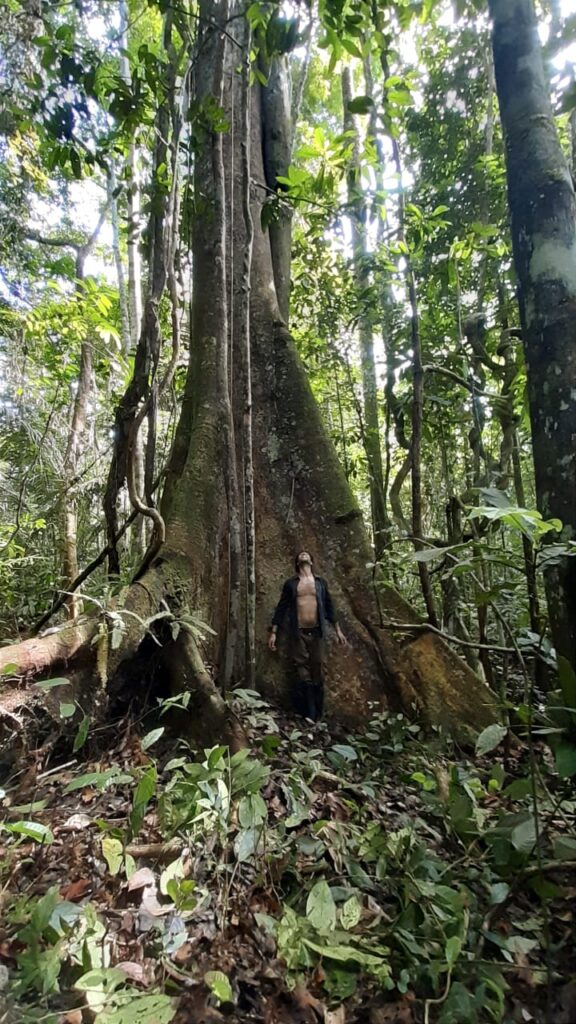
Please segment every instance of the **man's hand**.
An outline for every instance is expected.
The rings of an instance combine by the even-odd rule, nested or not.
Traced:
[[[335,627],[337,641],[340,645],[344,646],[348,646],[348,640],[344,635],[338,623]]]
[[[271,631],[268,641],[268,646],[271,652],[276,651],[276,633],[273,631]]]

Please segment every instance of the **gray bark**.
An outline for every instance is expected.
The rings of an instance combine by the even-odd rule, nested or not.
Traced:
[[[128,263],[128,294],[131,342],[133,349],[137,348],[142,318],[142,271],[139,246],[140,240],[140,188],[137,163],[137,146],[132,140],[129,145],[126,165],[128,182],[127,195],[128,226],[127,241]],[[120,72],[127,85],[131,86],[131,71],[127,51],[129,42],[128,33],[128,7],[127,0],[119,0],[119,7],[121,23],[121,49],[125,52],[120,55]]]
[[[267,84],[262,91],[262,119],[263,133],[262,137],[264,178],[269,190],[282,192],[284,187],[276,179],[287,175],[291,159],[293,132],[291,109],[291,81],[287,55],[275,55],[271,60],[267,73]],[[291,224],[292,216],[289,204],[278,203],[276,219],[269,225],[269,234],[275,286],[280,314],[287,325],[289,317],[291,240],[292,236]]]
[[[244,412],[242,424],[242,466],[244,507],[245,563],[246,593],[246,682],[252,689],[255,684],[256,660],[256,552],[252,408],[252,369],[250,307],[252,260],[254,237],[254,224],[251,207],[251,112],[250,67],[251,33],[248,21],[245,28],[245,49],[242,73],[242,106],[241,113],[242,135],[241,147],[242,165],[242,203],[244,226],[244,243],[241,288],[241,310],[240,355],[244,396]]]
[[[367,236],[368,212],[360,181],[360,141],[354,116],[348,108],[353,96],[350,68],[346,67],[342,73],[343,126],[345,132],[353,133],[353,146],[347,174],[348,184],[348,205],[352,236],[354,281],[360,307],[358,319],[358,334],[362,379],[363,411],[363,438],[368,468],[372,525],[376,560],[381,558],[386,545],[388,530],[384,493],[384,482],[380,430],[380,420],[374,348],[372,317],[366,294],[371,282]]]
[[[576,201],[570,172],[559,141],[550,102],[532,0],[489,0],[493,22],[493,47],[498,97],[504,133],[513,246],[526,362],[538,507],[545,519],[556,517],[563,522],[562,540],[576,540]],[[576,561],[568,557],[546,574],[546,588],[551,626],[556,649],[576,667]]]
[[[129,351],[131,343],[130,324],[130,317],[125,275],[120,246],[119,213],[118,209],[117,180],[115,166],[112,159],[108,177],[108,192],[111,209],[112,243],[117,278],[121,328],[121,338],[122,350],[126,355]]]

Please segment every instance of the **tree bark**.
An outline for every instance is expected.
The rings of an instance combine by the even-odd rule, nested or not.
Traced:
[[[252,260],[254,239],[254,226],[251,207],[251,106],[250,73],[251,29],[246,21],[241,94],[242,98],[241,113],[242,138],[241,143],[242,167],[242,202],[244,229],[244,244],[241,289],[241,318],[240,343],[241,369],[244,393],[244,412],[242,426],[242,466],[244,509],[246,603],[245,629],[246,651],[246,682],[251,689],[255,686],[256,661],[256,551],[252,407],[252,366],[250,322],[250,307]]]
[[[140,188],[138,174],[136,142],[130,140],[126,164],[127,176],[127,204],[128,222],[127,241],[128,263],[128,296],[131,344],[135,351],[138,344],[142,317],[142,275],[139,244],[140,244]],[[128,28],[128,7],[127,0],[119,0],[119,9],[121,25],[121,41],[120,71],[125,84],[130,88],[132,79],[128,52],[129,41]]]
[[[545,519],[558,518],[563,524],[561,539],[568,542],[576,539],[576,202],[571,175],[558,138],[551,107],[532,0],[488,0],[493,22],[493,47],[498,97],[504,134],[513,245],[527,373],[538,507]],[[546,589],[551,627],[556,648],[576,669],[576,559],[566,558],[546,572]]]
[[[291,159],[293,138],[291,81],[287,55],[274,55],[270,61],[267,70],[267,83],[261,93],[263,169],[262,178],[270,190],[282,192],[286,187],[277,182],[277,178],[287,175]],[[291,241],[292,237],[291,212],[289,204],[279,203],[276,217],[269,226],[269,235],[275,287],[280,315],[287,325],[289,317]]]
[[[80,363],[64,459],[62,485],[59,506],[62,572],[62,589],[66,590],[78,574],[77,533],[77,507],[74,489],[69,483],[77,478],[79,454],[85,431],[87,415],[92,387],[93,364],[92,355],[93,338],[89,336],[83,339],[80,351]],[[85,261],[96,243],[111,201],[111,195],[102,209],[96,226],[90,238],[83,244],[74,246],[76,252],[75,267],[75,293],[77,302],[83,301],[83,286]],[[76,620],[81,610],[81,603],[77,594],[72,594],[66,604],[71,618]]]
[[[108,193],[111,210],[112,238],[112,246],[116,271],[121,328],[121,339],[122,349],[125,355],[129,352],[131,343],[130,324],[130,317],[124,267],[121,253],[116,168],[112,158],[108,175]]]
[[[347,172],[349,217],[352,231],[354,281],[359,304],[358,325],[362,382],[364,434],[363,438],[368,467],[375,559],[380,560],[386,545],[388,527],[384,495],[384,481],[381,446],[377,380],[374,353],[373,329],[367,294],[370,283],[369,258],[367,239],[367,221],[368,213],[360,179],[360,142],[354,116],[348,107],[353,97],[350,67],[345,67],[342,73],[343,126],[345,132],[351,133],[352,151]]]

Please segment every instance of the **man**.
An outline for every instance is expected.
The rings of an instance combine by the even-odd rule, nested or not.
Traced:
[[[321,717],[324,703],[324,683],[323,676],[324,642],[327,621],[334,627],[338,643],[346,646],[347,641],[336,620],[334,605],[325,580],[313,574],[313,559],[307,551],[301,551],[295,559],[296,575],[285,581],[272,621],[269,640],[269,649],[275,652],[278,631],[286,619],[289,655],[294,665],[298,681],[299,712],[316,723]]]

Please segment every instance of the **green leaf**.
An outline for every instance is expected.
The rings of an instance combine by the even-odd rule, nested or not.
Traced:
[[[53,834],[47,826],[38,822],[28,821],[20,821],[10,824],[2,824],[0,827],[12,834],[20,835],[46,845],[52,844],[54,840]]]
[[[19,666],[15,663],[9,663],[4,666],[0,671],[0,675],[17,675]]]
[[[73,752],[76,752],[84,746],[88,735],[91,722],[91,717],[85,714],[79,726],[73,745]]]
[[[10,810],[12,814],[20,814],[27,815],[44,810],[47,805],[47,799],[43,799],[22,805],[11,805]],[[0,798],[2,798],[4,791],[0,790]]]
[[[445,947],[445,959],[448,967],[452,968],[456,962],[460,954],[462,947],[462,939],[458,936],[453,936],[447,939]]]
[[[481,501],[496,508],[505,509],[510,509],[512,506],[507,494],[503,491],[496,488],[480,488],[479,493]]]
[[[476,743],[476,752],[477,756],[481,756],[495,749],[502,741],[508,732],[507,728],[497,723],[494,723],[483,730],[478,737]]]
[[[205,750],[208,768],[212,769],[222,760],[228,749],[226,746],[217,746],[209,750]]]
[[[222,971],[210,971],[205,973],[204,980],[212,993],[222,1003],[234,1003],[234,998],[233,991],[228,977]]]
[[[261,742],[261,748],[264,755],[268,757],[272,757],[282,742],[280,736],[269,734],[264,736]]]
[[[323,957],[341,962],[352,961],[359,963],[362,966],[376,968],[385,976],[389,975],[390,969],[382,957],[375,954],[365,952],[354,947],[355,946],[337,945],[322,945],[308,938],[303,938],[303,944],[317,952]]]
[[[515,779],[503,792],[503,795],[507,796],[514,800],[519,800],[530,796],[532,792],[532,784],[529,778]]]
[[[560,836],[554,839],[554,857],[559,860],[576,860],[576,838],[568,836]]]
[[[340,744],[336,744],[331,747],[331,750],[337,754],[341,758],[346,761],[351,762],[358,760],[358,753],[354,748],[348,745]]]
[[[353,895],[345,902],[342,908],[340,918],[340,922],[343,928],[348,931],[355,927],[359,922],[361,915],[362,907],[356,896]]]
[[[240,830],[234,841],[234,851],[237,859],[240,863],[248,861],[256,852],[261,833],[261,829],[255,828],[249,828]]]
[[[76,149],[71,149],[70,154],[70,161],[73,172],[76,179],[82,179],[82,165],[80,157]]]
[[[160,890],[163,895],[169,895],[168,885],[172,882],[182,880],[185,876],[185,870],[182,855],[180,855],[163,870],[160,877]]]
[[[123,845],[119,840],[109,836],[105,836],[102,840],[102,853],[107,863],[109,871],[112,876],[116,876],[119,872],[123,862]]]
[[[555,761],[558,774],[563,778],[570,778],[576,774],[576,745],[574,744],[565,742],[560,744],[555,751]]]
[[[510,889],[508,884],[504,882],[496,883],[490,886],[490,905],[493,906],[497,905],[505,901],[509,893]]]
[[[132,781],[132,777],[120,772],[116,767],[103,772],[94,772],[86,773],[68,783],[64,790],[64,793],[69,793],[88,786],[94,786],[98,789],[104,789],[108,783],[120,783]]]
[[[261,824],[267,819],[267,806],[260,794],[250,794],[240,800],[238,811],[238,818],[242,828],[248,829]]]
[[[531,815],[528,819],[514,827],[511,834],[511,842],[515,849],[522,853],[530,853],[534,848],[536,841],[536,828],[534,819]]]
[[[32,684],[36,689],[49,690],[57,687],[71,684],[69,678],[53,678],[47,680],[39,681]]]
[[[309,894],[306,905],[306,915],[311,924],[319,931],[328,931],[334,929],[336,922],[336,907],[329,886],[325,880],[321,880],[314,885]]]
[[[356,57],[360,59],[363,57],[361,49],[348,37],[341,37],[340,42],[344,49],[351,55]]]
[[[76,982],[74,987],[80,991],[88,992],[92,990],[106,990],[110,992],[124,984],[126,980],[126,976],[123,971],[116,968],[97,968],[89,971],[82,975]]]
[[[350,113],[357,114],[367,114],[374,105],[372,98],[364,95],[353,98],[348,104],[348,109]]]
[[[160,727],[151,731],[144,736],[141,741],[141,749],[146,750],[156,742],[163,734],[165,730],[165,727]]]
[[[141,995],[131,991],[116,993],[113,997],[114,1008],[106,1006],[95,1018],[94,1024],[170,1024],[177,1012],[177,1000],[160,993]]]
[[[534,939],[530,939],[524,936],[516,935],[511,935],[504,940],[503,947],[513,954],[522,954],[526,955],[536,948],[539,944],[538,940]]]
[[[142,825],[147,807],[156,790],[157,776],[157,771],[155,765],[150,765],[145,769],[138,782],[133,799],[133,807],[129,818],[131,831],[133,836],[137,835]]]
[[[66,719],[71,718],[75,715],[76,711],[76,705],[72,703],[59,703],[59,714],[62,719]]]

